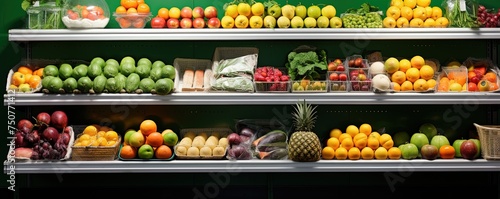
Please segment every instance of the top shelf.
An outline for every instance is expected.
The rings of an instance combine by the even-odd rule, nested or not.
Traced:
[[[155,29],[147,28],[145,29],[51,29],[43,30],[21,29],[15,29],[9,30],[9,41],[99,41],[122,40],[396,40],[419,39],[437,40],[438,39],[500,39],[500,28],[481,28],[477,29],[461,28],[375,28],[352,29],[350,28],[300,29],[236,29],[212,29],[208,28],[202,29]]]

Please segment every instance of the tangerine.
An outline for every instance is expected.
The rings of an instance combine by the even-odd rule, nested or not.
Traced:
[[[497,83],[497,75],[493,72],[487,72],[484,76],[484,78],[488,80],[489,82],[493,83]]]
[[[163,141],[163,136],[158,132],[154,132],[150,134],[146,137],[146,144],[148,144],[154,147],[158,147],[162,145],[163,145],[164,139]]]
[[[36,88],[41,82],[41,77],[37,75],[33,75],[28,81],[28,85],[29,84],[31,88]]]
[[[108,141],[117,141],[118,139],[118,133],[114,131],[107,131],[104,136]]]
[[[120,151],[120,157],[126,159],[131,159],[135,158],[137,154],[137,150],[133,147],[129,145],[126,145],[122,147]]]
[[[172,157],[172,152],[171,148],[165,145],[162,145],[157,148],[156,147],[155,153],[155,157],[159,159],[167,159],[171,157]]]
[[[120,3],[120,5],[126,8],[127,9],[131,8],[135,8],[139,5],[138,4],[137,0],[121,0]]]
[[[335,156],[335,151],[332,147],[328,146],[324,147],[321,154],[323,159],[330,160],[334,158]]]
[[[140,126],[140,130],[143,135],[147,136],[154,132],[157,132],[157,126],[156,124],[153,120],[149,120],[149,119],[141,122]]]
[[[88,126],[84,128],[86,129],[83,130],[83,134],[86,134],[90,136],[96,136],[98,131],[98,130],[95,126],[91,125]]]
[[[137,8],[137,12],[140,13],[148,13],[150,12],[150,8],[147,4],[143,3],[139,4],[138,4]]]
[[[127,13],[127,9],[123,6],[119,6],[115,9],[115,13],[120,14],[126,14]]]
[[[20,66],[17,71],[18,72],[20,72],[24,74],[32,74],[33,72],[29,67],[25,66]]]
[[[351,160],[356,160],[360,159],[361,153],[359,148],[354,147],[348,150],[348,158]]]
[[[164,8],[161,8],[158,10],[158,14],[157,15],[162,18],[166,20],[169,19],[169,11],[168,9],[163,7]]]
[[[33,75],[37,75],[41,77],[43,76],[43,68],[40,68],[36,70],[33,72]]]
[[[447,144],[449,145],[444,145],[439,148],[439,153],[441,158],[444,159],[453,159],[455,156],[455,150],[452,145]]]

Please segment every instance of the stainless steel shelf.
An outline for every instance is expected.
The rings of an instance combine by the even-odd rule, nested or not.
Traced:
[[[295,162],[288,160],[242,160],[238,161],[222,160],[196,160],[152,161],[74,161],[52,162],[33,162],[8,164],[4,162],[4,173],[10,173],[13,167],[15,174],[61,173],[187,173],[197,173],[220,172],[236,173],[255,172],[449,172],[472,171],[476,172],[489,171],[500,171],[500,161],[479,159],[475,160],[456,159],[450,160],[439,159],[431,161],[427,160],[417,159],[413,160],[321,160],[317,162]]]
[[[237,29],[211,29],[207,28],[203,29],[156,29],[146,28],[144,29],[66,29],[44,30],[14,29],[9,30],[9,41],[85,41],[92,40],[96,41],[129,40],[211,40],[215,41],[220,40],[380,40],[387,39],[391,40],[420,39],[427,39],[431,40],[444,39],[500,39],[500,28],[481,28],[477,29],[461,28],[379,28],[353,29],[346,28],[306,29]]]
[[[4,105],[20,106],[47,105],[117,105],[122,104],[127,105],[131,104],[150,105],[281,105],[294,104],[299,100],[306,99],[309,103],[316,104],[349,105],[398,105],[405,104],[409,105],[456,104],[500,104],[500,93],[479,92],[473,93],[353,93],[243,93],[175,93],[163,96],[150,94],[52,94],[33,93],[29,94],[4,94]]]

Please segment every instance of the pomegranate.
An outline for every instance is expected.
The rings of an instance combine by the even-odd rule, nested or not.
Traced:
[[[44,139],[52,144],[55,144],[59,138],[59,133],[57,129],[53,127],[47,127],[43,132],[43,137]]]
[[[63,129],[67,126],[68,120],[66,113],[62,111],[56,111],[52,113],[50,121],[52,126],[58,129]]]
[[[21,119],[18,123],[17,128],[20,129],[21,129],[25,127],[29,129],[30,130],[33,128],[33,124],[30,120],[26,119]]]
[[[36,117],[37,124],[40,125],[49,125],[51,121],[51,115],[49,113],[45,112],[40,112]]]

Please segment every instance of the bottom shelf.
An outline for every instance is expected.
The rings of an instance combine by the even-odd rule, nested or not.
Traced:
[[[166,162],[162,161],[155,162],[151,161],[72,161],[50,162],[19,162],[11,164],[4,162],[4,173],[8,174],[14,171],[15,174],[30,173],[196,173],[219,172],[235,173],[266,172],[365,172],[429,172],[442,171],[446,172],[467,171],[481,172],[482,171],[500,171],[500,161],[480,159],[472,160],[461,159],[445,160],[440,159],[434,160],[426,160],[417,159],[413,160],[321,160],[317,162],[295,162],[288,160],[241,160],[237,161],[225,160],[196,160],[170,161]]]

